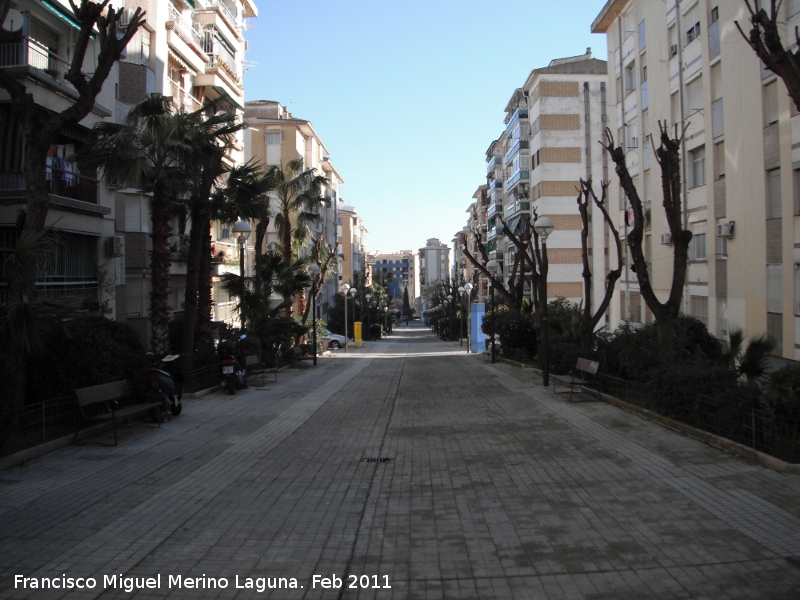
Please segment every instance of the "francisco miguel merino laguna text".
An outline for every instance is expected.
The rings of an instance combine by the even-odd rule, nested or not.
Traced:
[[[99,580],[93,577],[71,577],[63,574],[59,577],[26,577],[22,575],[15,575],[15,589],[96,589]],[[141,589],[162,589],[162,574],[150,577],[133,577],[116,575],[103,575],[102,582],[103,589],[121,589],[128,593]],[[261,593],[269,589],[297,589],[303,587],[298,585],[296,578],[274,577],[242,577],[235,575],[232,587],[238,589],[251,589]],[[181,575],[168,575],[165,580],[168,588],[197,589],[224,589],[229,587],[229,579],[225,577],[213,578],[204,574],[200,577],[188,577]]]

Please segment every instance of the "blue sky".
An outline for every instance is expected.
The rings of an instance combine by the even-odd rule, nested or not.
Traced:
[[[402,2],[319,0],[279,3],[255,0],[260,13],[246,32],[250,50],[245,58],[258,64],[244,76],[246,100],[266,99],[288,104],[295,117],[310,120],[328,149],[334,165],[345,180],[341,196],[358,210],[369,230],[368,249],[389,252],[423,247],[427,238],[436,237],[448,244],[467,221],[465,212],[477,187],[485,181],[485,151],[503,130],[504,109],[515,88],[521,86],[532,69],[548,65],[550,59],[581,54],[590,46],[596,58],[607,59],[605,36],[590,34],[590,26],[606,0],[530,0],[526,2],[465,0],[458,2],[407,0]]]

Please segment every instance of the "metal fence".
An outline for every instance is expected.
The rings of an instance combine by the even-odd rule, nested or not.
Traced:
[[[219,385],[221,380],[221,369],[219,364],[212,365],[196,369],[188,373],[184,378],[184,392],[192,393],[204,390]]]
[[[80,419],[80,415],[75,397],[71,395],[64,397],[49,399],[28,405],[21,408],[18,413],[18,431],[11,437],[10,444],[18,449],[45,442],[65,435],[73,430]]]
[[[503,357],[516,362],[525,363],[533,363],[533,355],[528,351],[521,348],[501,347],[501,353]]]

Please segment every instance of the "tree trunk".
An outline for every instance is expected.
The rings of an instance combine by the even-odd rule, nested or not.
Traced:
[[[254,292],[257,294],[261,293],[263,281],[263,252],[264,240],[266,236],[268,227],[270,221],[269,216],[259,220],[255,230],[255,241],[254,245],[255,261],[254,286]]]
[[[292,263],[292,229],[289,211],[285,210],[283,216],[282,245],[283,259],[289,268]],[[294,308],[291,302],[291,296],[284,296],[284,300],[287,304],[285,311],[286,317],[292,317],[294,310]]]
[[[195,333],[195,347],[209,346],[212,342],[211,327],[212,303],[212,275],[211,252],[211,227],[210,220],[202,221],[203,231],[201,235],[202,245],[199,262],[199,269],[197,303],[197,315]]]
[[[192,200],[189,246],[187,260],[187,268],[183,323],[182,347],[181,352],[183,359],[184,370],[187,372],[191,371],[194,365],[195,353],[195,339],[198,309],[198,296],[201,265],[201,258],[204,246],[205,225],[210,219],[207,202],[201,202],[196,198]]]
[[[170,234],[169,229],[169,199],[164,184],[160,183],[155,187],[151,201],[152,241],[151,266],[151,301],[150,310],[151,332],[151,350],[156,357],[164,356],[169,350],[168,343],[168,332],[170,316],[169,311],[169,275],[170,266],[168,238]]]

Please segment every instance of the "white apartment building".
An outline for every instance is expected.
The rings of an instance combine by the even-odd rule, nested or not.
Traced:
[[[523,86],[514,91],[506,108],[505,131],[487,150],[487,192],[488,196],[486,248],[489,256],[502,262],[504,281],[510,280],[517,248],[504,233],[501,216],[515,233],[519,233],[533,208],[539,216],[549,216],[556,228],[547,241],[549,265],[548,286],[549,300],[561,296],[578,303],[583,297],[582,261],[580,233],[582,226],[576,200],[580,179],[592,178],[599,195],[600,182],[607,177],[607,162],[598,145],[605,126],[605,112],[607,66],[605,61],[594,59],[589,48],[584,55],[553,60],[548,66],[531,71]],[[591,266],[593,271],[593,301],[603,297],[608,266],[605,254],[605,225],[599,211],[590,207]]]
[[[431,238],[426,241],[426,245],[419,249],[419,270],[420,292],[422,299],[422,305],[421,310],[426,312],[427,308],[425,301],[424,294],[426,286],[436,281],[443,281],[450,278],[451,274],[450,263],[450,249],[446,244],[442,244],[438,238]]]
[[[243,70],[246,45],[244,34],[246,19],[258,16],[254,0],[124,0],[125,9],[132,11],[139,7],[147,12],[146,23],[129,44],[125,58],[119,65],[119,79],[116,87],[115,118],[120,123],[132,106],[154,92],[171,96],[178,110],[195,111],[209,100],[218,100],[218,109],[242,117],[244,110]],[[148,317],[150,286],[149,278],[150,218],[147,196],[135,190],[117,189],[114,193],[117,234],[125,236],[124,286],[117,294],[117,316],[134,327],[145,340],[149,334]],[[184,305],[186,267],[181,262],[182,250],[188,239],[189,224],[183,230],[177,219],[172,228],[175,233],[170,242],[174,250],[170,279],[170,305],[177,317]],[[212,227],[213,248],[227,256],[228,268],[238,272],[238,251],[233,238],[226,236],[227,228],[215,223]],[[233,301],[220,288],[217,277],[211,292],[214,302],[214,320],[231,322]],[[225,159],[232,165],[242,164],[244,157],[244,134],[240,132]],[[247,249],[248,263],[253,250]]]
[[[474,203],[470,204],[466,211],[468,215],[467,223],[464,233],[464,243],[471,254],[476,257],[480,256],[479,245],[486,245],[487,227],[487,212],[490,205],[490,199],[487,191],[489,186],[485,184],[479,186],[473,196]],[[470,282],[476,287],[471,296],[477,302],[486,302],[489,297],[489,282],[487,277],[467,258],[464,267],[464,274],[465,280]],[[502,206],[502,200],[497,201],[503,187],[495,185],[493,189],[495,197],[494,207]]]
[[[366,251],[368,230],[366,228],[362,219],[358,214],[353,206],[347,205],[340,202],[337,209],[338,219],[338,245],[339,259],[338,284],[346,283],[352,286],[358,277],[363,282],[369,283],[369,277],[370,273],[367,264],[367,256]]]
[[[289,161],[299,158],[303,159],[304,169],[315,169],[316,173],[327,178],[328,184],[321,189],[322,201],[318,208],[320,219],[311,229],[311,236],[315,238],[321,235],[325,243],[336,251],[341,235],[338,231],[340,199],[340,186],[345,182],[334,167],[327,149],[317,134],[310,121],[294,117],[286,108],[277,102],[260,100],[245,102],[245,118],[249,127],[245,132],[245,161],[254,160],[265,167],[286,165]],[[338,289],[337,273],[333,272],[321,290],[316,304],[318,318],[327,319],[327,309]],[[273,218],[270,223],[265,241],[265,251],[273,245],[280,248],[281,242]],[[271,198],[273,215],[278,212],[277,197]]]
[[[650,217],[645,242],[654,290],[663,301],[671,284],[672,250],[661,202],[660,170],[652,154],[650,137],[658,145],[658,120],[665,120],[685,132],[682,146],[684,223],[694,234],[690,249],[690,262],[684,294],[684,311],[706,322],[711,332],[724,339],[732,327],[744,328],[749,334],[769,333],[779,341],[778,353],[787,358],[800,359],[800,120],[781,80],[765,69],[733,24],[737,19],[747,30],[748,14],[744,3],[715,0],[608,0],[593,23],[592,32],[606,34],[609,52],[609,120],[618,140],[625,139],[626,159],[641,197],[647,201]],[[634,273],[627,272],[612,306],[612,326],[624,318],[645,323],[652,318],[642,301]],[[779,21],[785,28],[787,47],[794,42],[794,27],[800,24],[800,1],[783,1]],[[624,231],[626,204],[616,179],[612,177],[611,199]]]

